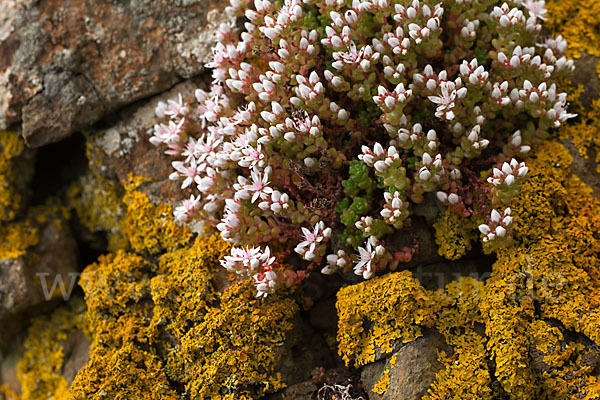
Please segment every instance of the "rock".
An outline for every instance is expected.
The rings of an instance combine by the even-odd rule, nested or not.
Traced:
[[[316,398],[315,394],[316,394],[317,389],[315,385],[312,381],[304,382],[297,384],[291,386],[278,393],[267,396],[265,400],[311,400]]]
[[[432,225],[444,211],[446,207],[438,200],[435,193],[431,192],[424,194],[424,202],[414,205],[413,209],[414,215],[421,216],[425,218],[426,222],[430,225]]]
[[[438,247],[435,241],[435,234],[433,229],[427,221],[425,217],[416,215],[411,218],[411,224],[408,230],[397,231],[390,237],[391,249],[396,252],[404,247],[413,247],[415,240],[418,244],[418,252],[413,256],[411,261],[407,264],[400,264],[399,269],[411,268],[420,265],[441,261],[444,259],[438,253]]]
[[[36,381],[37,388],[29,388],[29,398],[41,398],[40,389],[50,391],[59,384],[58,380],[64,379],[67,384],[71,384],[78,370],[89,361],[89,352],[90,342],[82,331],[85,311],[85,306],[83,300],[75,296],[70,302],[64,303],[53,312],[46,313],[33,319],[28,328],[23,330],[21,335],[14,337],[0,356],[0,385],[5,385],[16,393],[21,394],[24,385]],[[60,359],[55,358],[60,352]]]
[[[31,197],[32,190],[30,183],[34,173],[36,150],[25,148],[23,141],[18,132],[0,131],[0,223],[12,220],[20,214],[27,206]]]
[[[309,317],[311,326],[320,329],[330,331],[335,333],[337,326],[337,314],[335,306],[336,300],[335,298],[330,298],[315,303],[310,310]]]
[[[331,352],[323,338],[319,335],[304,321],[300,315],[296,315],[293,321],[293,327],[291,331],[286,334],[286,338],[283,346],[277,349],[278,355],[276,359],[277,371],[282,374],[282,379],[286,384],[291,385],[310,379],[312,371],[318,367],[323,367],[328,368],[333,366],[333,359]]]
[[[582,157],[569,139],[560,141],[569,151],[573,159],[573,161],[570,168],[572,173],[579,177],[586,185],[592,188],[594,196],[598,199],[600,199],[600,175],[596,170],[597,166],[595,153],[592,147],[588,148],[587,154],[586,158]]]
[[[57,141],[126,105],[165,90],[182,80],[192,77],[203,71],[205,63],[210,59],[214,33],[219,24],[230,22],[224,11],[225,1],[171,1],[137,0],[125,2],[63,1],[0,0],[0,72],[0,130],[22,122],[24,138],[30,146],[35,147]]]
[[[580,53],[581,57],[574,59],[575,69],[570,75],[569,77],[575,85],[582,84],[584,87],[584,91],[580,97],[580,101],[585,108],[589,110],[593,101],[598,98],[600,85],[600,80],[596,71],[596,66],[598,62],[598,58],[585,53]]]
[[[151,179],[154,183],[144,186],[144,191],[153,203],[164,203],[182,199],[186,196],[180,188],[180,183],[168,179],[173,169],[171,165],[173,159],[158,148],[149,142],[149,134],[158,120],[155,114],[155,108],[159,102],[177,98],[179,93],[188,98],[193,98],[194,90],[202,85],[202,80],[189,80],[177,85],[170,90],[148,101],[131,106],[117,115],[117,121],[107,129],[92,135],[88,138],[90,165],[94,172],[103,177],[117,180],[118,182],[127,181],[129,175],[146,177]]]
[[[385,361],[379,361],[368,365],[363,368],[361,374],[361,380],[370,400],[417,400],[422,398],[433,381],[437,372],[443,368],[442,364],[437,361],[437,350],[441,348],[447,348],[443,336],[430,330],[422,337],[403,346],[389,358]],[[388,370],[390,384],[386,392],[382,396],[371,391],[384,374]],[[395,355],[396,363],[394,367],[390,366],[390,361]]]
[[[22,328],[26,321],[23,315],[30,315],[42,312],[56,300],[68,298],[68,291],[74,286],[77,277],[76,244],[69,229],[67,221],[60,212],[52,208],[35,208],[26,221],[11,222],[11,226],[1,227],[10,234],[28,236],[17,236],[20,241],[30,240],[31,246],[22,249],[21,254],[1,248],[6,245],[10,246],[10,242],[0,243],[0,324],[4,327],[0,335],[3,339]]]

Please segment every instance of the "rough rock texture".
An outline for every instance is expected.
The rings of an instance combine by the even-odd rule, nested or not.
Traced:
[[[588,186],[593,189],[594,196],[598,199],[600,199],[600,174],[596,170],[596,164],[594,150],[589,148],[587,152],[587,158],[582,157],[573,145],[571,140],[563,140],[561,142],[569,151],[573,158],[573,162],[571,166],[571,171],[580,178]]]
[[[87,364],[90,359],[89,353],[91,342],[82,331],[77,331],[68,335],[66,339],[61,343],[63,346],[63,351],[65,355],[65,360],[60,374],[65,377],[66,381],[70,384],[72,383],[80,369]]]
[[[418,278],[423,287],[430,290],[444,289],[446,285],[453,281],[457,281],[462,277],[472,277],[479,280],[484,280],[490,277],[491,273],[491,267],[493,263],[493,258],[484,256],[471,259],[465,258],[455,261],[451,261],[447,260],[430,264],[418,266],[412,270],[413,276]]]
[[[308,382],[304,382],[293,385],[285,389],[281,392],[266,397],[266,400],[311,400],[316,398],[316,394],[317,390],[315,384],[310,381]]]
[[[201,72],[209,58],[215,28],[227,18],[222,11],[226,1],[192,0],[139,0],[122,2],[66,1],[1,0],[0,5],[0,121],[0,129],[22,122],[23,135],[29,145],[34,147],[57,141],[127,104],[165,90],[179,81],[192,77]]]
[[[55,291],[51,292],[56,277],[60,275],[67,291],[71,282],[71,274],[76,273],[77,269],[76,260],[76,245],[65,220],[58,218],[49,218],[38,227],[38,244],[28,250],[25,255],[14,258],[7,258],[0,260],[0,323],[3,327],[2,336],[8,333],[15,324],[20,325],[21,318],[13,317],[18,313],[22,313],[35,306],[39,306],[52,299],[60,298],[61,294],[60,285],[55,286]],[[47,286],[45,288],[38,274],[42,274]]]
[[[389,358],[385,361],[380,361],[368,365],[363,368],[361,375],[361,380],[370,400],[417,400],[426,394],[429,387],[433,381],[437,372],[443,368],[442,364],[437,361],[437,350],[447,347],[442,336],[433,332],[403,346]],[[389,387],[382,396],[371,391],[379,381],[386,370],[389,370]],[[396,363],[394,367],[389,366],[391,357],[396,357]]]
[[[584,91],[579,99],[584,107],[589,110],[593,101],[598,98],[600,83],[600,79],[596,71],[596,66],[599,58],[582,52],[580,58],[575,59],[575,69],[569,78],[576,84],[582,84],[584,87]]]
[[[149,195],[152,202],[167,202],[184,199],[184,195],[178,182],[171,181],[167,178],[172,171],[171,159],[160,150],[149,142],[148,135],[157,121],[154,111],[158,102],[176,98],[179,93],[189,96],[202,84],[202,80],[189,80],[177,85],[170,90],[145,102],[131,106],[119,113],[116,117],[116,122],[108,128],[91,135],[88,141],[88,155],[90,159],[90,165],[96,173],[109,179],[115,179],[120,182],[127,180],[129,175],[146,177],[151,179],[153,184],[145,188],[144,192]]]
[[[322,337],[313,330],[310,326],[298,316],[294,319],[292,330],[287,334],[284,344],[278,351],[279,356],[276,363],[284,381],[288,384],[295,384],[311,378],[311,373],[315,367],[333,367],[333,361],[330,351]]]

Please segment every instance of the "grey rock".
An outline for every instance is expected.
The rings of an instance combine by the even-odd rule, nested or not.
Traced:
[[[73,282],[74,285],[77,274],[76,253],[76,244],[68,227],[67,221],[57,214],[51,214],[37,227],[39,239],[38,244],[26,250],[26,254],[17,258],[8,258],[0,260],[0,324],[4,327],[0,337],[7,335],[12,331],[18,330],[24,319],[14,317],[21,313],[33,314],[31,310],[36,307],[43,311],[44,303],[50,303],[55,300],[63,299],[60,284],[56,285],[53,293],[52,289],[55,279],[61,279],[67,292]]]
[[[590,148],[589,148],[585,157],[581,156],[576,148],[575,148],[570,139],[566,140],[562,140],[561,142],[569,151],[573,159],[571,166],[571,172],[578,176],[586,185],[592,188],[594,196],[598,199],[600,199],[600,174],[596,171],[597,165],[595,158],[595,152]]]
[[[384,361],[379,361],[363,367],[361,374],[361,380],[370,400],[417,400],[422,398],[433,381],[437,372],[443,368],[442,364],[437,361],[437,349],[447,348],[443,336],[430,330],[422,337],[403,346],[391,356],[396,356],[396,365],[391,369],[390,362],[391,357]],[[387,369],[389,371],[390,385],[382,396],[371,391]]]
[[[585,53],[579,53],[582,55],[578,58],[574,59],[575,69],[570,75],[569,77],[573,82],[575,84],[582,84],[584,87],[584,91],[580,98],[581,102],[586,109],[589,110],[593,101],[598,98],[600,85],[600,80],[596,72],[596,66],[598,62],[598,58]]]
[[[314,369],[318,367],[323,367],[328,368],[333,366],[333,358],[327,345],[324,339],[311,328],[308,323],[303,320],[298,314],[293,321],[293,327],[291,331],[286,334],[286,339],[282,347],[277,350],[276,361],[277,371],[281,373],[283,382],[290,385],[309,380]]]
[[[145,0],[122,2],[99,2],[92,0],[44,1],[0,0],[0,120],[0,130],[22,123],[24,137],[29,145],[35,147],[60,140],[128,104],[163,91],[180,81],[197,75],[204,70],[204,64],[210,60],[215,31],[220,24],[231,22],[224,11],[225,1],[210,2],[206,0],[190,1]]]

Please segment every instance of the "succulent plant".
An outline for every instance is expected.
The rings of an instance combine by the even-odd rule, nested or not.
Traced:
[[[440,202],[465,218],[479,218],[482,240],[489,246],[499,246],[510,239],[510,205],[529,169],[521,160],[532,147],[573,115],[567,112],[566,94],[558,91],[557,82],[574,64],[563,56],[567,45],[562,37],[546,39],[540,34],[545,12],[544,1],[518,0],[501,3],[490,0],[314,0],[256,1],[233,0],[226,11],[242,23],[221,25],[211,63],[214,81],[209,91],[198,89],[194,99],[179,99],[159,104],[155,113],[160,119],[150,140],[174,157],[172,179],[182,181],[182,190],[191,187],[194,193],[175,210],[175,217],[182,222],[200,220],[217,228],[224,239],[238,245],[222,263],[229,270],[253,276],[260,296],[299,282],[317,267],[327,274],[350,269],[366,278],[410,260],[415,248],[394,249],[387,240],[395,231],[410,230],[411,205],[422,202],[426,193],[433,191]],[[293,250],[308,263],[305,270],[291,271],[270,254],[275,243],[283,256]]]

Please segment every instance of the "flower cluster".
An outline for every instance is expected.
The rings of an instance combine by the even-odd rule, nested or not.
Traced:
[[[258,296],[265,296],[276,291],[280,287],[289,287],[298,284],[305,277],[305,272],[301,270],[297,272],[290,270],[281,271],[276,269],[276,257],[272,257],[268,246],[263,250],[257,247],[252,247],[240,248],[236,247],[232,248],[230,256],[226,256],[221,261],[221,265],[230,272],[234,272],[238,274],[252,276],[256,285]]]
[[[558,92],[557,82],[574,64],[564,56],[566,44],[562,38],[545,39],[539,35],[546,11],[543,0],[514,0],[503,3],[492,0],[283,0],[234,0],[226,11],[233,17],[245,17],[244,30],[239,34],[233,24],[220,26],[211,63],[214,81],[209,91],[197,90],[194,99],[162,102],[155,111],[161,122],[155,126],[151,142],[175,157],[171,178],[193,192],[174,213],[181,222],[199,220],[216,227],[224,238],[237,246],[223,264],[229,270],[253,276],[260,294],[270,293],[278,287],[297,283],[317,267],[326,274],[351,270],[365,278],[409,260],[418,247],[397,249],[391,244],[394,235],[410,229],[412,205],[425,201],[427,192],[464,218],[492,218],[480,227],[483,240],[492,244],[509,237],[510,218],[508,210],[502,218],[491,208],[509,206],[528,170],[521,160],[533,146],[574,114],[567,113],[566,94]],[[305,270],[281,272],[266,246],[276,243],[309,263]]]

